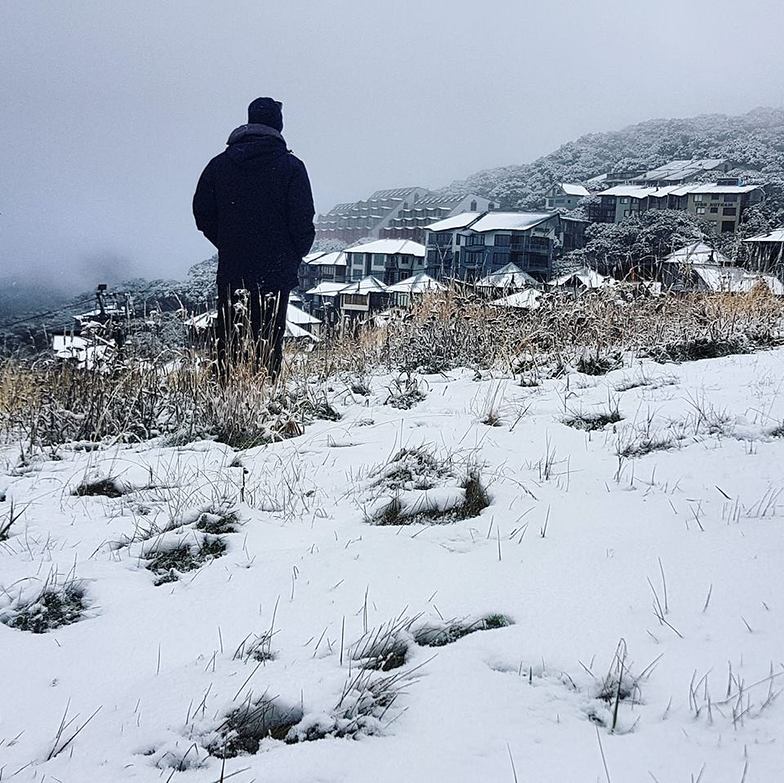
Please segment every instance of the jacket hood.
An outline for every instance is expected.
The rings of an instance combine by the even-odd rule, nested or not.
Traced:
[[[236,161],[241,161],[281,154],[287,151],[286,143],[281,133],[272,127],[256,123],[252,123],[240,126],[232,131],[227,141],[228,148],[226,152],[229,157]]]

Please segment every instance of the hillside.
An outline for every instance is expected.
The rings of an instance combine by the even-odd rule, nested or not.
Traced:
[[[769,195],[780,209],[783,205],[782,188],[784,181],[784,109],[760,108],[739,116],[717,114],[681,119],[653,119],[615,131],[585,135],[530,163],[482,171],[450,186],[450,190],[474,192],[499,201],[504,207],[530,209],[541,207],[546,190],[555,182],[579,182],[610,171],[638,168],[652,168],[674,159],[707,158],[728,158],[737,167],[735,171],[751,182],[772,183]]]
[[[535,781],[774,781],[780,773],[782,608],[781,478],[783,399],[777,391],[784,355],[781,350],[664,367],[647,360],[599,377],[572,373],[525,388],[513,379],[458,370],[427,376],[428,397],[408,411],[383,404],[394,378],[373,374],[362,397],[335,381],[328,390],[342,420],[316,422],[300,437],[240,452],[219,443],[108,445],[97,452],[71,446],[38,454],[0,477],[0,523],[18,517],[0,551],[0,649],[4,678],[0,736],[0,772],[13,781],[265,781],[272,783]],[[486,495],[467,509],[472,474],[486,486]],[[7,466],[17,463],[18,445],[2,449]]]

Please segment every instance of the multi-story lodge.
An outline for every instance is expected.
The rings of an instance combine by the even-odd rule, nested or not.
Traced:
[[[618,223],[631,216],[640,214],[650,209],[670,209],[686,211],[704,221],[715,233],[734,233],[738,228],[741,216],[747,207],[763,200],[764,192],[759,185],[741,185],[737,179],[728,178],[712,183],[691,183],[658,187],[649,187],[638,185],[618,185],[600,192],[598,203],[588,205],[588,216],[593,222]]]
[[[307,290],[323,282],[332,282],[345,283],[346,279],[347,258],[344,250],[334,252],[316,252],[305,257],[298,271],[299,285],[302,290]]]
[[[547,279],[551,273],[556,244],[560,240],[561,222],[559,213],[492,212],[466,212],[429,225],[426,241],[426,272],[436,278],[449,277],[468,280],[474,280],[497,271],[511,263],[539,280]]]
[[[368,243],[348,248],[344,251],[347,259],[347,280],[357,281],[371,275],[379,279],[386,285],[393,285],[425,270],[425,246],[409,240],[393,239],[381,239]]]
[[[432,192],[420,187],[376,191],[366,200],[336,205],[325,215],[319,215],[316,221],[316,240],[338,240],[349,244],[367,238],[399,238],[422,242],[426,225],[435,221],[471,209],[482,211],[493,209],[494,203],[478,195],[451,196]]]

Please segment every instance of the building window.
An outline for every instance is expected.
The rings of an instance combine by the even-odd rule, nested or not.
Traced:
[[[621,198],[620,199],[620,203],[625,204],[629,203],[629,198],[627,197],[623,197]]]
[[[737,198],[737,194],[725,194],[724,197],[724,201],[732,203],[736,202]]]
[[[730,233],[734,232],[735,228],[735,221],[731,220],[722,220],[721,225],[721,233]]]
[[[510,236],[503,234],[499,234],[495,236],[495,241],[494,243],[496,246],[503,247],[509,246],[510,242]]]
[[[705,207],[697,207],[696,212],[699,215],[701,215],[705,213]]]
[[[737,211],[736,207],[724,207],[723,210],[723,215],[726,216],[736,216],[737,212]]]
[[[702,202],[703,200],[703,194],[695,194],[694,197],[694,201],[697,202]]]
[[[470,211],[476,211],[477,209],[477,202],[476,200],[472,200],[471,202]]]
[[[714,214],[718,213],[718,207],[716,206],[711,206],[710,209],[710,213]]]
[[[461,243],[461,236],[462,235],[458,234],[456,236],[456,245],[458,245],[458,247]]]

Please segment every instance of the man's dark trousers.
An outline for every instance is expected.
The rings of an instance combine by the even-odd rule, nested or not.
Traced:
[[[216,342],[219,378],[227,382],[234,368],[246,361],[249,369],[255,373],[264,368],[273,382],[278,377],[282,364],[283,350],[289,294],[289,290],[266,290],[257,284],[246,284],[242,281],[219,281],[218,314],[216,328]]]

